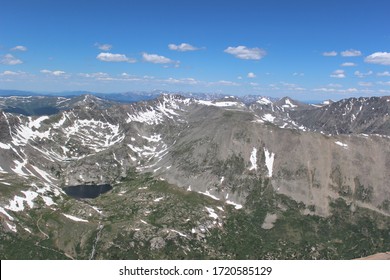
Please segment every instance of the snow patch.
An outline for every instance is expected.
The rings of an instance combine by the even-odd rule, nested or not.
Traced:
[[[265,159],[265,163],[267,167],[268,171],[268,177],[272,177],[273,172],[273,168],[274,158],[275,154],[270,152],[265,148],[264,147]]]
[[[266,114],[262,116],[263,121],[264,120],[272,123],[274,121],[275,117],[270,114]]]
[[[251,153],[250,157],[250,161],[252,165],[249,169],[250,170],[257,170],[257,149],[254,147]]]
[[[198,191],[198,193],[205,195],[212,198],[212,199],[217,200],[221,200],[219,198],[209,193],[209,191],[202,192]]]
[[[7,213],[3,207],[0,207],[0,213],[1,213],[7,217],[10,221],[12,221],[15,219]]]
[[[74,220],[72,221],[83,222],[88,222],[88,220],[83,219],[67,214],[62,213],[62,215],[69,219]]]
[[[188,238],[186,237],[188,236],[176,230],[172,229],[169,231],[176,233],[180,236]]]
[[[210,217],[216,220],[217,219],[219,219],[218,215],[215,213],[214,209],[207,207],[205,207],[209,214],[209,218]]]
[[[343,143],[339,141],[337,141],[334,143],[344,148],[347,148],[348,146],[348,145]]]
[[[256,102],[262,105],[268,105],[273,103],[267,98],[263,97],[258,100]]]
[[[8,223],[9,222],[5,222],[7,226],[9,229],[10,230],[14,232],[17,232],[16,226]]]
[[[230,205],[233,205],[237,210],[242,208],[244,207],[240,204],[238,204],[232,201],[228,200],[225,201],[225,202]]]
[[[12,147],[8,144],[5,144],[1,142],[0,143],[0,148],[5,149],[9,149]]]
[[[56,205],[56,203],[52,200],[53,199],[47,196],[41,196],[45,204],[50,207],[51,206]]]

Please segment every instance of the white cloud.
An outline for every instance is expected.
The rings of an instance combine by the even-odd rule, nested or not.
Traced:
[[[355,93],[360,91],[358,89],[354,88],[343,89],[339,89],[323,87],[321,88],[315,88],[314,91],[318,92],[335,93],[342,94]],[[361,90],[360,90],[361,93],[363,91]]]
[[[339,88],[344,87],[340,84],[337,84],[331,83],[326,86],[334,88]]]
[[[136,61],[136,60],[132,58],[128,58],[126,55],[122,54],[116,54],[105,52],[103,52],[99,54],[98,55],[96,58],[101,61],[108,62],[122,62],[135,63]]]
[[[169,49],[172,50],[183,52],[188,51],[195,51],[200,49],[198,48],[193,46],[187,43],[181,43],[180,45],[170,44],[168,46]]]
[[[342,64],[341,65],[341,66],[346,67],[353,67],[358,65],[352,62],[346,62]]]
[[[66,72],[59,70],[52,71],[50,70],[44,69],[40,71],[41,73],[50,75],[55,76],[63,76],[67,73]]]
[[[371,82],[359,82],[358,85],[360,86],[369,87],[370,87],[374,84]]]
[[[385,82],[381,81],[377,83],[380,85],[383,85],[390,86],[390,81]]]
[[[249,72],[247,75],[248,78],[256,78],[256,76],[253,72]]]
[[[363,78],[369,76],[373,74],[373,71],[369,70],[371,71],[366,72],[368,73],[363,73],[359,71],[355,71],[354,74],[356,76],[360,78]]]
[[[330,77],[335,78],[344,78],[346,77],[345,72],[344,70],[335,70],[330,76]]]
[[[2,57],[0,61],[0,64],[9,65],[13,65],[22,64],[23,62],[22,60],[18,59],[11,54],[7,54],[3,56]]]
[[[27,51],[27,47],[20,45],[14,47],[10,50],[13,51]]]
[[[91,78],[100,79],[109,77],[109,74],[102,72],[96,72],[94,73],[80,73],[79,76],[87,78]]]
[[[323,56],[332,57],[336,56],[339,54],[335,51],[332,51],[328,52],[323,52],[322,54]]]
[[[302,76],[300,77],[304,76],[304,73],[301,73],[295,72],[291,75],[296,76]]]
[[[258,48],[248,48],[245,46],[240,46],[236,47],[229,47],[223,51],[226,53],[228,53],[233,55],[237,58],[247,60],[259,60],[265,56],[267,54],[265,50]]]
[[[2,71],[4,72],[0,73],[0,76],[14,76],[24,73],[22,72],[17,72],[11,71],[5,70],[7,71]]]
[[[99,49],[103,51],[108,51],[112,49],[112,45],[108,44],[104,44],[97,43],[93,44]]]
[[[231,81],[223,80],[219,80],[221,81],[214,82],[210,82],[209,85],[215,85],[230,86],[237,86],[240,84]]]
[[[242,80],[242,76],[238,76],[237,79]]]
[[[388,71],[384,71],[386,72],[377,73],[377,76],[390,76],[390,72]]]
[[[199,81],[193,78],[187,78],[179,79],[171,78],[171,77],[163,81],[165,82],[173,84],[179,84],[194,85],[199,83]]]
[[[390,53],[386,52],[376,52],[366,57],[364,61],[368,63],[378,64],[385,65],[390,65]]]
[[[341,51],[341,56],[346,57],[353,57],[360,56],[362,55],[361,51],[352,49],[348,49],[350,50],[346,50],[342,52]]]
[[[143,53],[142,56],[144,61],[156,64],[163,64],[174,63],[176,62],[166,57],[155,54],[153,54]]]
[[[253,86],[259,86],[259,84],[257,83],[251,82],[250,85]]]

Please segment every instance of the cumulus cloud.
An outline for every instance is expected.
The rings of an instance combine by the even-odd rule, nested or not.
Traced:
[[[14,47],[10,50],[15,51],[27,51],[27,47],[20,45]]]
[[[342,64],[341,65],[341,66],[346,67],[351,67],[358,66],[354,63],[352,62],[346,62]]]
[[[109,74],[108,73],[100,72],[96,72],[94,73],[80,73],[79,76],[87,78],[93,78],[98,79],[105,78],[109,77]]]
[[[112,49],[112,45],[108,44],[105,44],[95,43],[95,46],[99,49],[103,51],[108,51]]]
[[[52,71],[50,70],[44,69],[40,71],[41,73],[50,75],[55,76],[62,76],[66,74],[66,72],[59,70]]]
[[[360,56],[362,55],[361,51],[352,49],[348,49],[350,50],[346,50],[342,52],[341,51],[341,56],[346,57],[353,57]]]
[[[369,87],[370,87],[374,84],[371,82],[359,82],[358,85],[360,86]]]
[[[300,77],[304,76],[304,73],[301,73],[295,72],[291,75],[296,76],[302,76]]]
[[[335,51],[331,51],[327,52],[323,52],[322,54],[323,56],[332,57],[336,56],[339,54]]]
[[[330,77],[335,78],[344,78],[346,77],[345,72],[344,70],[335,70],[330,76]]]
[[[176,62],[166,57],[160,55],[154,54],[143,53],[142,56],[144,61],[156,64],[163,64],[174,63]]]
[[[386,52],[376,52],[370,55],[365,58],[365,62],[369,63],[385,65],[390,65],[390,53]]]
[[[199,81],[193,78],[188,78],[176,79],[171,77],[163,81],[165,82],[173,84],[180,84],[191,85],[195,85],[199,83]]]
[[[377,76],[390,76],[390,72],[388,71],[384,71],[386,72],[377,73]]]
[[[245,46],[239,46],[237,47],[229,47],[224,50],[225,53],[231,54],[235,56],[237,58],[247,60],[259,60],[265,56],[267,54],[265,50],[258,48],[248,48]]]
[[[315,88],[314,91],[319,92],[333,93],[344,94],[355,93],[359,92],[360,91],[359,90],[355,88],[339,89],[323,87],[321,88]],[[363,91],[361,90],[360,90],[361,93]]]
[[[7,65],[13,65],[22,64],[23,62],[23,61],[15,57],[11,54],[7,54],[3,56],[2,56],[0,60],[0,64]]]
[[[210,82],[209,85],[215,85],[230,86],[237,86],[240,84],[231,81],[223,80],[219,80],[221,81],[214,82]]]
[[[385,82],[381,81],[376,83],[380,84],[378,85],[383,85],[390,86],[390,81]]]
[[[363,78],[369,76],[373,74],[373,71],[369,70],[371,71],[366,72],[368,73],[363,73],[359,71],[355,71],[354,74],[356,76],[360,78]]]
[[[180,45],[170,44],[168,46],[169,49],[172,50],[183,52],[188,51],[195,51],[200,49],[198,48],[193,46],[187,43],[181,43]]]
[[[247,75],[248,78],[256,78],[256,76],[253,72],[249,72]]]
[[[108,62],[122,62],[135,63],[136,61],[136,60],[132,58],[128,58],[126,55],[122,54],[115,54],[107,52],[103,52],[99,54],[98,54],[96,58],[101,61]]]
[[[14,76],[20,74],[17,72],[11,71],[5,70],[7,71],[3,71],[1,74],[0,72],[0,76]]]

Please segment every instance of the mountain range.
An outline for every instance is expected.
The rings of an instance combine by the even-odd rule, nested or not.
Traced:
[[[244,97],[187,95],[156,92],[128,100],[89,94],[74,96],[0,96],[0,246],[2,259],[304,259],[347,259],[363,257],[390,249],[390,171],[390,97],[353,98],[319,104],[305,104],[287,97],[279,99],[256,96]]]

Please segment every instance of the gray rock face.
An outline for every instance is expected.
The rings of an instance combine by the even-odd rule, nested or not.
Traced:
[[[73,108],[50,116],[30,117],[0,112],[0,176],[35,184],[54,187],[61,187],[70,185],[114,183],[134,168],[140,172],[151,172],[153,176],[192,191],[198,192],[233,205],[239,208],[245,205],[254,182],[270,182],[275,190],[307,205],[312,205],[316,214],[327,217],[329,200],[341,197],[357,205],[369,208],[390,215],[386,202],[390,200],[390,174],[388,170],[390,166],[389,124],[390,98],[365,98],[345,100],[321,107],[315,107],[284,98],[278,101],[262,98],[248,106],[235,98],[224,98],[213,101],[204,101],[173,95],[163,95],[154,100],[130,104],[107,103],[100,99],[89,96],[67,101]]]
[[[166,244],[165,240],[161,237],[155,237],[150,240],[150,246],[151,250],[159,250],[164,248]]]

